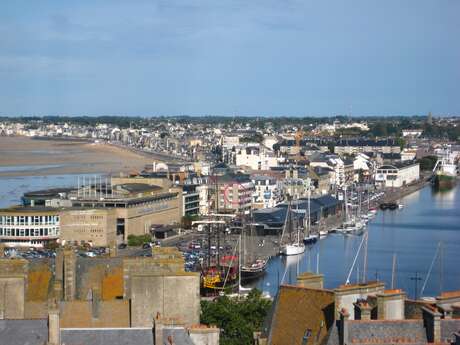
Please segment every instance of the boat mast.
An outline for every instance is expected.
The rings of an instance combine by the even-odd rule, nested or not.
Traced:
[[[310,184],[310,179],[307,179],[308,188],[307,191],[308,214],[307,219],[307,236],[310,236],[311,216],[310,212],[311,210],[311,203],[310,199],[311,195]]]
[[[392,274],[391,285],[391,289],[394,289],[395,283],[395,278],[396,262],[396,253],[393,254],[392,267]]]

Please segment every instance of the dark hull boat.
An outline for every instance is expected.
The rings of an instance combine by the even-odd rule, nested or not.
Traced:
[[[256,260],[253,264],[249,265],[243,265],[240,270],[241,278],[242,282],[245,282],[255,280],[261,277],[266,273],[266,269],[268,265],[268,261],[263,259],[258,259],[260,260]]]

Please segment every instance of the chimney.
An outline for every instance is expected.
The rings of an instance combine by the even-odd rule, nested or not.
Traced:
[[[59,307],[56,301],[53,301],[50,306],[49,308],[48,315],[48,345],[60,345],[60,326]]]
[[[324,275],[320,274],[316,274],[311,272],[304,272],[297,277],[297,285],[302,287],[314,289],[323,289],[323,281]]]
[[[220,329],[214,326],[207,327],[209,326],[196,325],[189,328],[188,333],[190,338],[194,344],[219,345],[220,333]]]
[[[100,308],[100,292],[99,288],[93,287],[92,292],[92,306],[91,304],[92,310],[92,317],[93,319],[97,319],[99,318]]]
[[[157,313],[157,314],[153,321],[154,342],[155,345],[158,344],[163,344],[163,332],[164,326],[160,316],[160,313]]]
[[[371,320],[371,314],[372,308],[366,300],[359,300],[358,302],[354,303],[355,309],[355,315],[354,319],[357,320],[361,320],[366,321]]]
[[[402,290],[398,289],[392,290],[386,290],[382,293],[377,295],[377,318],[380,320],[403,320],[405,317],[405,294]]]
[[[76,289],[76,256],[74,250],[69,248],[64,250],[63,255],[63,268],[64,276],[63,280],[64,300],[67,301],[71,301],[75,299]]]
[[[427,339],[429,343],[437,343],[441,342],[441,313],[439,313],[436,307],[431,306],[422,307],[424,324],[427,334]]]
[[[57,300],[61,300],[62,298],[62,281],[60,280],[55,280],[53,286],[54,298]]]
[[[339,325],[339,333],[340,345],[346,345],[349,343],[348,340],[349,337],[348,326],[350,314],[349,315],[348,311],[344,308],[339,311],[340,318]]]

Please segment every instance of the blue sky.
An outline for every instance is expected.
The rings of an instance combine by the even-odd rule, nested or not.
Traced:
[[[460,114],[460,0],[276,0],[128,1],[108,0],[48,1],[0,1],[0,114],[5,115],[200,115],[276,115],[289,116],[351,114],[355,115],[382,114]]]

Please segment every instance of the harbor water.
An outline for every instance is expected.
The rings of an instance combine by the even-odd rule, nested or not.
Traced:
[[[394,283],[393,287],[403,289],[410,297],[437,296],[441,291],[460,290],[460,186],[453,189],[441,192],[435,190],[428,186],[399,200],[405,207],[398,210],[379,211],[376,216],[368,225],[367,280],[380,280],[385,282],[387,288],[391,288],[392,278]],[[363,236],[354,235],[330,234],[309,248],[303,255],[288,257],[271,257],[266,276],[253,285],[267,292],[272,296],[276,294],[279,284],[295,284],[298,273],[309,271],[323,273],[325,288],[334,288],[345,283],[349,274],[351,283],[363,281],[364,269],[364,249],[359,254],[353,272],[349,273]],[[392,275],[394,257],[395,261],[394,275]]]

